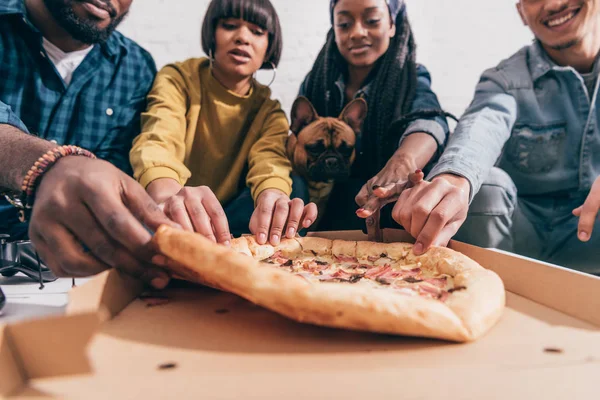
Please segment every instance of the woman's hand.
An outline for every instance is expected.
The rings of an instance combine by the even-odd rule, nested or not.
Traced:
[[[213,241],[226,245],[230,244],[231,236],[226,215],[220,203],[210,188],[206,186],[201,186],[197,187],[183,187],[174,195],[168,198],[160,205],[168,217],[188,231],[197,232]]]
[[[268,240],[273,245],[278,245],[283,235],[289,238],[293,238],[299,229],[307,228],[317,219],[317,208],[314,203],[310,203],[305,206],[303,201],[298,198],[292,200],[284,193],[276,189],[266,189],[259,194],[255,210],[250,221],[250,231],[256,235],[258,244],[265,244]]]

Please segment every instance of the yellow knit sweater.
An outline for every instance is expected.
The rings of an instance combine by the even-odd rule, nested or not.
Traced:
[[[265,189],[273,188],[278,189],[289,195],[291,191],[291,165],[285,154],[285,143],[289,129],[288,121],[278,101],[270,99],[270,89],[255,82],[249,94],[245,96],[238,95],[221,85],[212,75],[208,59],[200,58],[165,66],[157,75],[148,99],[147,111],[141,117],[142,133],[134,140],[130,155],[135,177],[144,187],[157,178],[173,178],[182,185],[193,186],[207,185],[223,204],[235,197],[239,190],[240,182],[244,177],[254,199]]]

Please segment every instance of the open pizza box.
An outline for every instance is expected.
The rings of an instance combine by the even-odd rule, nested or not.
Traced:
[[[488,334],[473,343],[459,344],[436,340],[372,334],[324,328],[296,323],[233,295],[183,282],[176,282],[165,292],[169,303],[151,307],[137,297],[144,291],[140,283],[115,271],[103,273],[71,292],[67,315],[2,326],[0,332],[0,395],[10,398],[161,399],[176,398],[239,399],[365,399],[372,398],[417,399],[447,398],[464,399],[539,399],[597,398],[597,380],[600,373],[600,279],[554,266],[495,251],[452,242],[450,247],[467,255],[498,274],[503,279],[507,292],[507,307],[500,321]],[[367,240],[362,232],[314,232],[318,236],[351,240]],[[409,237],[402,231],[384,230],[385,241],[410,241]]]

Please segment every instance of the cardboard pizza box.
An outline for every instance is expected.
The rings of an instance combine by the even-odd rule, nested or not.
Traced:
[[[250,303],[236,296],[184,282],[176,282],[164,292],[169,303],[150,307],[138,297],[144,289],[139,282],[116,271],[108,271],[71,291],[67,315],[0,326],[0,395],[10,399],[39,398],[132,399],[202,398],[211,399],[365,399],[369,398],[410,399],[538,399],[595,398],[600,367],[600,278],[493,250],[452,242],[450,246],[498,273],[507,288],[507,307],[499,323],[486,335],[474,343],[458,344],[436,340],[361,333],[299,324]],[[365,241],[363,232],[317,232],[316,236]],[[403,231],[384,230],[385,241],[410,241]]]

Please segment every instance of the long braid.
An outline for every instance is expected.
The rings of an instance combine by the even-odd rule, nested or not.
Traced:
[[[389,131],[391,124],[409,112],[414,98],[417,80],[416,67],[416,47],[405,10],[398,13],[395,23],[397,31],[385,55],[381,57],[373,71],[375,75],[370,89],[369,110],[362,130],[363,156],[356,160],[354,171],[368,179],[377,173],[385,164],[395,149],[402,132]],[[335,89],[335,82],[342,72],[341,67],[346,65],[336,46],[333,28],[328,32],[326,42],[316,59],[308,79],[306,94],[321,116],[337,117],[341,111],[332,94]]]
[[[382,168],[396,149],[400,137],[403,132],[390,130],[390,125],[396,120],[409,113],[415,96],[417,82],[416,61],[416,47],[410,26],[405,12],[400,12],[396,22],[397,29],[401,30],[400,34],[396,34],[392,40],[389,48],[385,55],[373,84],[373,92],[378,95],[370,99],[369,106],[370,112],[366,119],[363,131],[368,132],[367,137],[369,144],[368,152],[374,157],[373,162],[367,162],[368,174],[372,176]]]

